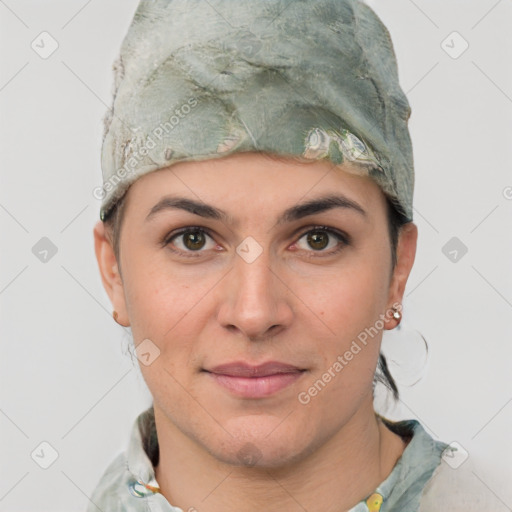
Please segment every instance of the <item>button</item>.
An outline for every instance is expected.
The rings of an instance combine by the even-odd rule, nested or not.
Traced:
[[[129,483],[128,487],[131,494],[136,497],[145,497],[153,494],[153,491],[152,491],[145,486],[141,481],[134,481],[130,483]]]

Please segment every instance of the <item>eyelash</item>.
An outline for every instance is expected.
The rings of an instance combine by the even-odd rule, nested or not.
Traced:
[[[350,245],[351,241],[349,236],[332,228],[326,226],[316,225],[310,227],[305,231],[303,231],[297,239],[298,241],[310,232],[317,231],[323,231],[335,237],[340,242],[337,247],[333,250],[326,252],[322,250],[316,251],[305,251],[313,254],[306,256],[312,258],[330,256],[337,254],[346,246]],[[213,237],[209,230],[200,226],[190,226],[171,233],[164,238],[161,243],[164,247],[169,246],[173,239],[190,232],[198,232],[206,234],[213,239]],[[185,257],[195,258],[200,256],[203,251],[202,250],[194,251],[185,251],[173,249],[169,247],[171,251]]]

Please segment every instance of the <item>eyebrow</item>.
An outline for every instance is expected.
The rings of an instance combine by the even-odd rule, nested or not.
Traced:
[[[280,225],[287,222],[292,222],[314,214],[327,211],[336,208],[340,208],[354,211],[365,217],[367,216],[366,211],[356,202],[343,195],[337,194],[331,194],[307,201],[293,206],[284,211],[278,219],[276,224]],[[183,210],[202,217],[222,221],[228,224],[235,224],[233,217],[226,212],[211,205],[183,197],[169,196],[165,196],[156,204],[152,207],[145,220],[147,221],[153,217],[159,212],[166,210]]]

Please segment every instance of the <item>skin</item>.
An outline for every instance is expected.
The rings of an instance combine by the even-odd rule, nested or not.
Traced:
[[[142,374],[154,399],[155,418],[160,448],[160,462],[154,471],[163,494],[173,506],[203,512],[309,510],[330,512],[347,510],[369,495],[389,474],[407,445],[376,417],[373,407],[372,382],[378,359],[382,328],[307,405],[299,402],[297,396],[319,379],[365,328],[375,325],[380,315],[388,313],[383,329],[394,329],[398,321],[389,316],[391,305],[401,301],[416,252],[417,228],[412,222],[402,228],[397,249],[397,265],[391,273],[391,253],[384,194],[375,182],[367,176],[354,174],[350,163],[335,167],[326,160],[303,164],[292,160],[276,161],[257,153],[241,153],[203,162],[185,162],[142,176],[129,188],[120,243],[120,263],[116,259],[102,221],[94,227],[95,249],[103,283],[121,324],[132,328],[135,346],[148,337],[159,348],[160,354],[149,366],[141,365]],[[307,370],[293,384],[264,399],[237,398],[201,370],[223,363],[242,360],[257,364],[275,359]],[[341,193],[365,209],[365,216],[350,208],[335,208],[280,225],[275,222],[285,208],[333,192]],[[152,207],[165,195],[173,194],[202,201],[228,212],[230,221],[207,219],[182,210],[164,210],[145,220]],[[187,236],[179,236],[165,246],[159,242],[172,232],[188,226],[201,226],[210,231],[198,253],[186,247]],[[329,235],[321,249],[308,243],[307,234],[319,224],[349,235],[348,245]],[[236,253],[236,248],[248,235],[254,238],[264,251],[250,264]],[[255,456],[249,465],[244,465],[239,454],[249,451]],[[172,252],[171,248],[195,256],[188,257]]]

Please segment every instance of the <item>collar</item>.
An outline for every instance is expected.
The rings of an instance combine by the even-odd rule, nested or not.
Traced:
[[[448,446],[446,443],[433,439],[427,432],[418,420],[412,419],[397,421],[391,421],[377,414],[390,430],[402,437],[410,440],[388,477],[381,483],[371,495],[354,507],[350,512],[396,512],[403,511],[412,512],[418,510],[424,487],[440,463],[443,452]]]
[[[441,461],[441,457],[448,444],[434,439],[428,434],[419,421],[412,419],[397,421],[392,421],[377,415],[391,430],[405,439],[410,440],[388,477],[368,496],[352,508],[349,512],[394,512],[403,511],[412,512],[418,510],[423,488]],[[153,405],[139,415],[133,425],[127,451],[127,465],[132,477],[127,484],[132,495],[140,497],[149,497],[161,492],[155,477],[154,467],[158,464],[159,452]]]
[[[131,433],[126,453],[127,461],[127,467],[133,478],[128,483],[130,491],[135,496],[142,497],[161,492],[159,486],[156,480],[154,468],[158,463],[159,451],[153,405],[148,408],[148,409],[139,414],[132,427]]]

